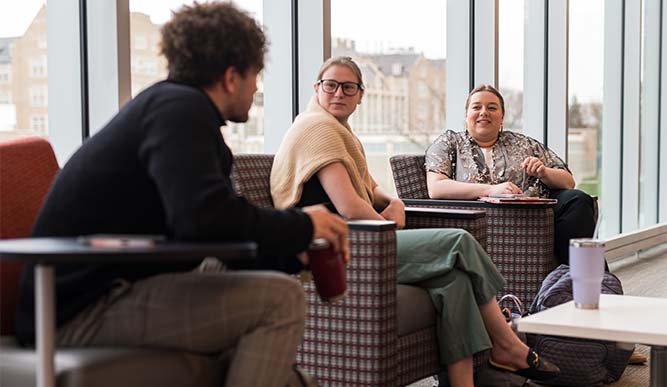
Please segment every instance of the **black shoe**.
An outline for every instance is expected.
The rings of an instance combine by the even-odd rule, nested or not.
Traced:
[[[489,363],[490,367],[499,370],[510,372],[523,377],[534,380],[546,380],[556,378],[560,373],[560,369],[554,364],[546,360],[540,358],[538,354],[530,347],[526,360],[530,367],[519,369],[506,365],[494,362],[493,360],[489,359]]]
[[[318,387],[319,385],[315,379],[315,378],[310,375],[295,365],[293,367],[293,373],[288,381],[287,387]]]

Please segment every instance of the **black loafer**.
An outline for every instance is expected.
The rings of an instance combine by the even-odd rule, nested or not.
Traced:
[[[288,382],[286,387],[318,387],[319,385],[315,379],[315,378],[310,375],[295,365],[293,365],[293,373]]]
[[[560,374],[560,369],[554,364],[546,360],[540,358],[540,356],[530,347],[526,360],[530,367],[519,369],[506,365],[495,362],[489,358],[489,366],[498,370],[510,372],[526,378],[538,381],[552,379],[556,377]]]

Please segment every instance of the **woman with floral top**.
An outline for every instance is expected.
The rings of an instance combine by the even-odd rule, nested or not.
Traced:
[[[491,85],[480,85],[471,91],[466,101],[466,129],[458,133],[448,129],[435,140],[426,153],[427,184],[430,197],[436,199],[470,199],[497,194],[526,194],[532,196],[554,198],[558,200],[554,208],[555,228],[555,255],[561,263],[569,263],[569,239],[591,236],[595,227],[594,206],[592,198],[584,192],[574,189],[575,181],[565,162],[552,151],[536,140],[522,134],[503,130],[503,121],[505,109],[503,96]]]

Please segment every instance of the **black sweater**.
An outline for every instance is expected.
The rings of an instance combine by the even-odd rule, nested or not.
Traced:
[[[258,243],[261,268],[296,272],[301,266],[293,255],[306,249],[312,238],[312,223],[307,215],[297,210],[280,211],[257,208],[234,194],[230,179],[233,157],[220,132],[224,119],[208,96],[200,89],[170,81],[163,81],[147,89],[126,105],[99,133],[87,140],[71,158],[55,179],[33,228],[33,237],[74,236],[102,233],[139,234],[164,234],[169,239],[187,241],[229,241],[250,240]],[[121,278],[132,281],[161,273],[190,270],[194,264],[138,264],[92,265],[64,265],[56,267],[57,326],[63,324],[108,291],[114,279]],[[34,288],[33,267],[28,265],[23,273],[16,328],[18,340],[27,345],[34,341]]]

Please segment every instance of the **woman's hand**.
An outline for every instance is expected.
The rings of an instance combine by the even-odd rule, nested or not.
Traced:
[[[390,221],[394,221],[397,225],[397,229],[403,229],[405,226],[405,207],[403,202],[400,199],[394,198],[389,202],[389,204],[380,214],[383,218]]]
[[[541,160],[536,157],[527,157],[520,165],[526,172],[530,176],[535,176],[541,179],[544,178],[546,171],[546,167]]]
[[[491,185],[488,192],[488,196],[496,194],[521,194],[522,190],[512,182],[506,182],[494,185]]]
[[[548,188],[555,189],[573,189],[575,186],[575,181],[571,173],[564,169],[559,169],[546,167],[541,160],[535,157],[527,157],[521,164],[520,166],[525,169],[526,173],[530,176],[537,176]]]

